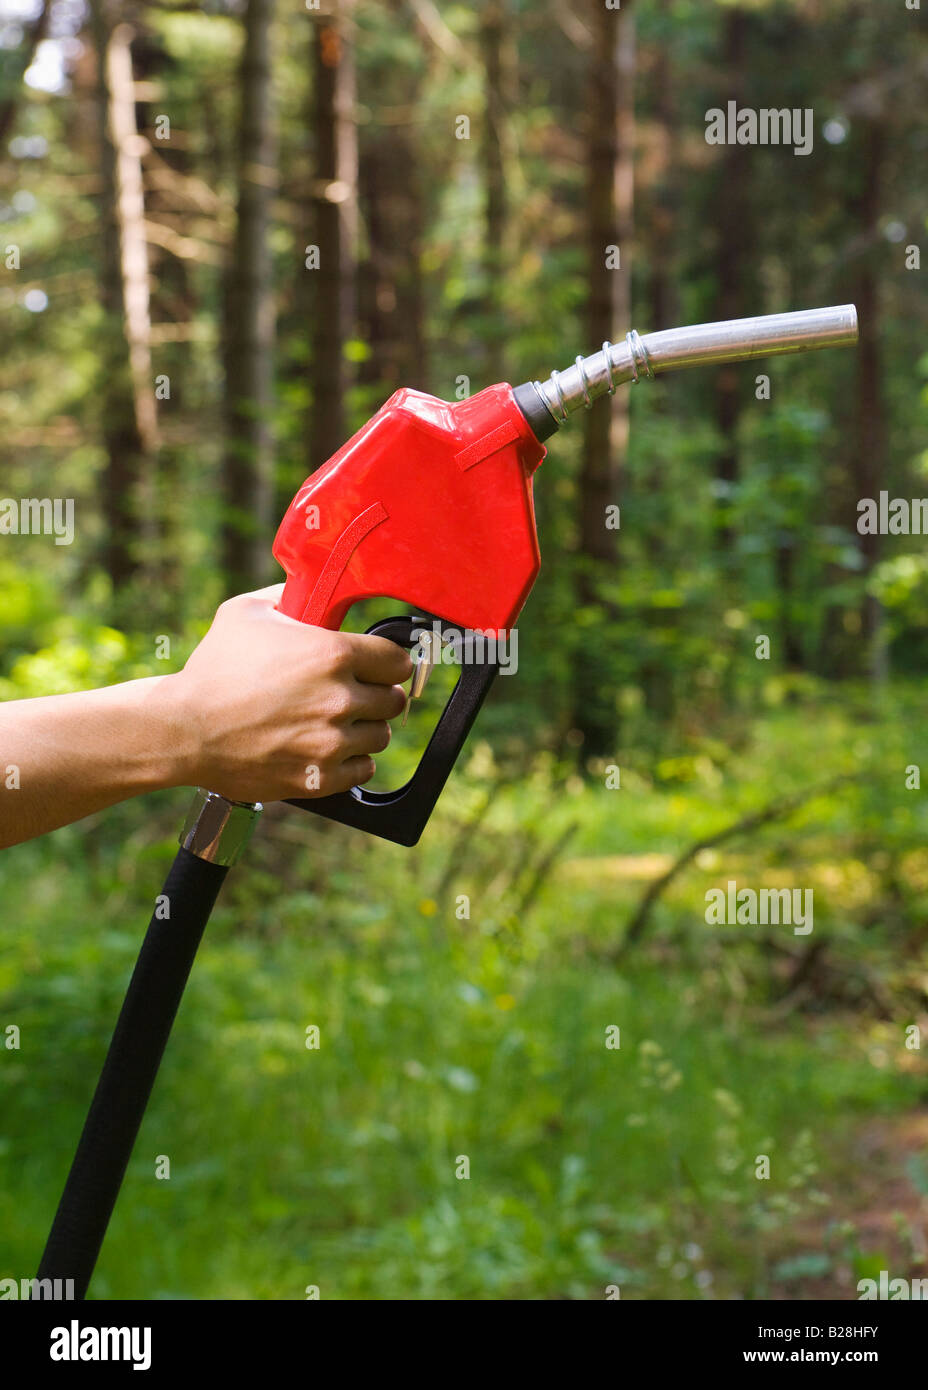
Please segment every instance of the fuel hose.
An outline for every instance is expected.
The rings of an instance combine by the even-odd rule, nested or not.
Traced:
[[[38,1279],[60,1279],[68,1297],[84,1299],[200,941],[225,878],[246,842],[261,808],[260,804],[238,803],[200,789],[180,837],[181,845],[158,898],[139,954],[38,1270]]]

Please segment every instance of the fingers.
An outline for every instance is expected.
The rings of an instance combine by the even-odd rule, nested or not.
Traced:
[[[340,637],[348,643],[351,655],[351,668],[358,681],[390,686],[402,683],[410,677],[413,667],[412,659],[404,648],[386,638],[364,634],[340,633]]]
[[[372,757],[365,755],[357,755],[348,758],[339,764],[329,775],[327,780],[326,795],[348,790],[353,786],[362,784],[370,780],[375,775],[376,765]]]
[[[350,708],[346,718],[351,721],[389,720],[399,716],[405,707],[406,701],[405,691],[398,685],[391,686],[370,684],[356,680],[351,695]]]
[[[392,736],[389,724],[382,720],[374,721],[360,720],[343,728],[343,741],[347,757],[363,754],[369,754],[382,751],[388,747]]]

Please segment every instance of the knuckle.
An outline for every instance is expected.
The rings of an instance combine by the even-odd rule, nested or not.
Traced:
[[[345,789],[343,784],[338,779],[337,775],[331,772],[323,771],[322,775],[319,781],[317,789],[310,793],[311,796],[320,798],[332,795]]]
[[[329,795],[347,790],[352,784],[352,778],[340,763],[334,767],[324,771],[321,781],[320,795]]]
[[[332,774],[325,769],[322,769],[320,775],[314,784],[313,790],[303,794],[312,798],[329,796],[339,789],[336,784]]]
[[[350,715],[355,707],[355,701],[352,693],[348,687],[342,684],[337,684],[333,689],[327,700],[327,709],[331,718],[342,719]]]
[[[331,640],[322,647],[320,655],[320,663],[323,669],[327,674],[338,677],[347,673],[350,669],[350,654],[345,644],[336,640]]]
[[[323,724],[318,724],[304,734],[298,741],[298,754],[303,764],[320,768],[323,772],[338,756],[339,736],[337,730]]]
[[[316,747],[321,761],[326,764],[337,763],[345,754],[345,737],[338,729],[330,728],[321,734],[316,741]]]

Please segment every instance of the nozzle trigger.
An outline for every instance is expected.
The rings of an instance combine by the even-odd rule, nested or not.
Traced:
[[[441,642],[439,634],[434,631],[423,630],[419,635],[416,648],[412,654],[415,664],[403,713],[402,726],[405,727],[412,699],[419,699],[423,693],[432,670],[436,662]]]

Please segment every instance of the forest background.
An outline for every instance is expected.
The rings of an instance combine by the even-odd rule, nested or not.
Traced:
[[[922,535],[860,533],[861,498],[919,498],[928,475],[924,183],[928,42],[918,0],[628,0],[613,9],[594,0],[349,0],[183,3],[5,0],[0,1],[0,493],[74,500],[74,542],[0,533],[0,695],[11,700],[178,669],[224,596],[279,579],[270,541],[293,491],[400,385],[452,399],[495,382],[538,378],[628,331],[853,301],[861,318],[859,348],[685,373],[626,389],[555,436],[535,482],[543,571],[519,624],[519,674],[499,681],[420,847],[408,851],[272,806],[210,925],[92,1286],[97,1296],[289,1298],[506,1298],[667,1298],[854,1296],[861,1277],[926,1273],[928,1090],[920,1041],[928,1027],[928,850],[922,693],[928,653],[928,560]],[[0,862],[0,1274],[28,1275],[37,1261],[154,894],[172,856],[185,793],[147,797],[4,853]],[[814,890],[815,930],[706,923],[706,891],[728,884]],[[810,111],[813,148],[707,143],[707,112],[737,106]],[[442,683],[382,760],[376,786],[395,784],[423,744]],[[461,519],[444,513],[421,522],[447,531],[450,558]],[[621,527],[603,525],[604,503],[620,506]]]

